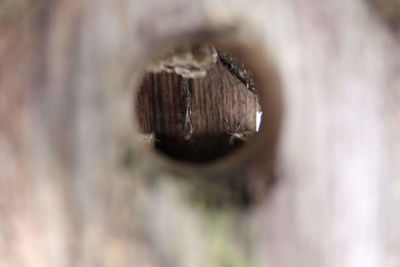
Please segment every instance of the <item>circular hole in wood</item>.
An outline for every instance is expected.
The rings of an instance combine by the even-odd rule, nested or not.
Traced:
[[[139,133],[139,141],[153,150],[170,158],[181,162],[205,164],[221,160],[247,146],[260,132],[263,113],[260,88],[255,78],[255,74],[242,59],[243,55],[238,56],[234,53],[235,49],[229,50],[208,44],[200,43],[179,45],[146,64],[143,78],[135,96],[135,112],[137,129]]]

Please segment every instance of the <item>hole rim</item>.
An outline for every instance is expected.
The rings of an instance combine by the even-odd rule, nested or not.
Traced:
[[[147,47],[140,69],[139,74],[131,78],[129,87],[133,96],[133,118],[132,126],[135,146],[145,154],[146,159],[155,164],[164,171],[179,175],[189,176],[194,174],[202,176],[213,173],[219,175],[228,174],[234,172],[239,168],[249,168],[248,166],[255,164],[272,163],[274,169],[283,117],[283,95],[280,76],[269,52],[265,48],[269,46],[257,36],[246,31],[242,32],[226,35],[215,32],[216,35],[199,33],[187,34],[177,37],[167,38],[156,45]],[[251,139],[248,143],[238,147],[232,151],[212,161],[199,163],[182,161],[150,148],[140,141],[137,120],[135,113],[137,105],[136,98],[145,73],[145,64],[153,59],[158,58],[179,45],[186,44],[200,44],[211,44],[218,49],[233,55],[251,70],[253,74],[261,107],[263,114],[259,131]]]

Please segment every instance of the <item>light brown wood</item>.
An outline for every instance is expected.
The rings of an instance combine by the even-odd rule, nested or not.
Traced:
[[[319,1],[315,0],[209,1],[190,0],[148,1],[131,0],[35,1],[28,5],[23,1],[9,0],[0,4],[0,199],[0,266],[170,266],[193,267],[202,266],[351,267],[400,266],[400,252],[400,145],[399,34],[387,25],[370,1],[354,0]],[[246,209],[231,206],[226,202],[209,208],[192,194],[207,188],[222,189],[199,181],[168,172],[134,142],[135,132],[132,123],[132,89],[138,87],[143,67],[150,55],[186,38],[192,39],[219,38],[229,42],[256,43],[261,49],[253,52],[249,62],[262,64],[264,51],[269,55],[280,76],[284,103],[284,120],[279,142],[275,182],[259,204]],[[265,180],[257,167],[271,166],[271,159],[260,153],[253,165],[239,161],[238,174],[252,177],[252,187],[255,192]],[[261,138],[257,144],[261,151],[271,149]],[[203,170],[197,174],[216,177],[219,173]],[[225,194],[220,190],[209,194]],[[248,38],[254,34],[261,38]]]

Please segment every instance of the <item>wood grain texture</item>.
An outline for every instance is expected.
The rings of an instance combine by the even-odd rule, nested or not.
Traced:
[[[187,88],[190,92],[188,125],[185,125],[186,112],[185,99],[182,90],[182,77],[176,74],[161,73],[157,74],[146,74],[137,97],[137,108],[136,113],[139,124],[139,133],[154,133],[156,140],[155,145],[160,150],[176,159],[186,161],[209,162],[219,158],[235,149],[239,142],[233,142],[232,135],[237,132],[251,132],[256,133],[257,96],[250,92],[243,83],[232,74],[222,63],[218,62],[213,68],[209,70],[204,78],[194,79],[189,79]],[[191,132],[189,138],[185,137],[185,127],[191,127]]]
[[[352,267],[399,266],[400,262],[400,166],[400,106],[399,77],[400,55],[398,38],[378,16],[369,1],[355,0],[271,0],[247,1],[149,0],[51,1],[41,0],[17,19],[0,19],[0,266],[169,266],[190,267],[205,266]],[[259,33],[261,47],[268,51],[281,77],[285,108],[285,118],[279,145],[276,180],[261,204],[245,211],[223,206],[216,210],[194,200],[188,192],[203,190],[206,184],[193,180],[177,179],[149,159],[133,140],[132,111],[133,88],[138,85],[142,67],[149,55],[166,44],[188,38],[217,36],[224,38],[240,31]],[[257,165],[269,165],[268,160],[257,154]],[[250,176],[254,168],[240,166]],[[129,165],[123,160],[128,153],[132,157]],[[268,145],[261,142],[257,145],[263,149]],[[253,57],[253,63],[264,59]],[[253,177],[261,176],[254,170]]]

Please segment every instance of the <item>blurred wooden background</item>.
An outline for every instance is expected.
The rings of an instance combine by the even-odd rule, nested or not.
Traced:
[[[180,266],[184,267],[213,266],[329,267],[334,266],[353,267],[400,266],[400,118],[400,59],[396,1],[338,0],[259,0],[255,1],[159,0],[106,0],[36,1],[8,0],[0,2],[0,266]],[[278,146],[274,184],[257,204],[244,208],[225,205],[211,207],[192,198],[192,192],[222,188],[209,185],[218,174],[205,171],[197,175],[214,177],[203,182],[168,172],[133,142],[132,94],[142,74],[141,70],[150,54],[169,42],[199,37],[242,38],[241,33],[255,33],[260,39],[244,38],[249,43],[256,42],[269,55],[281,79],[284,110],[283,124]],[[255,192],[267,174],[261,170],[272,162],[261,153],[254,156],[254,165],[238,162],[238,175],[251,179]],[[260,151],[269,149],[269,144],[257,143]]]

